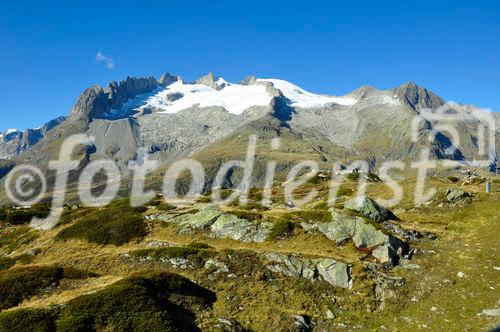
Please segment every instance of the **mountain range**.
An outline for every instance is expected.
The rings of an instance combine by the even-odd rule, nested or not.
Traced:
[[[424,110],[435,110],[446,104],[445,100],[431,91],[412,82],[387,90],[364,86],[344,96],[321,95],[312,93],[284,80],[249,77],[238,83],[231,83],[210,73],[190,83],[177,76],[166,73],[159,79],[152,77],[137,78],[129,77],[119,82],[113,81],[105,87],[94,85],[83,92],[67,116],[54,119],[41,127],[24,131],[8,130],[0,134],[0,177],[4,176],[15,164],[28,163],[44,167],[49,160],[57,159],[60,145],[66,136],[77,133],[87,133],[95,138],[95,146],[79,151],[83,167],[88,161],[105,158],[115,161],[124,174],[128,174],[128,162],[148,154],[166,166],[173,161],[188,156],[198,160],[208,168],[209,183],[215,174],[210,171],[226,160],[244,157],[249,134],[256,134],[259,139],[255,178],[259,181],[266,160],[270,157],[278,160],[278,176],[287,170],[294,161],[306,159],[317,160],[323,167],[330,167],[334,160],[345,165],[357,160],[368,160],[372,168],[385,160],[417,160],[423,147],[429,148],[432,156],[438,159],[471,160],[477,157],[478,141],[478,128],[488,125],[478,121],[457,124],[461,139],[460,144],[451,156],[446,153],[453,144],[451,135],[423,117],[418,127],[417,140],[412,139],[412,122]],[[487,112],[474,106],[453,104],[456,112],[475,114]],[[281,147],[275,151],[265,144],[266,139],[281,137]],[[493,166],[499,157],[496,149],[489,157]],[[498,147],[500,137],[497,130],[495,139]],[[429,141],[428,136],[435,133],[435,140]],[[227,178],[229,184],[235,180]]]

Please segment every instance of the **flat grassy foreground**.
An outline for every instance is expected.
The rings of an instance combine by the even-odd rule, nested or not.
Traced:
[[[324,199],[328,190],[327,183],[317,179],[300,189],[304,192],[315,187],[322,196],[301,212],[287,208],[279,197],[269,209],[255,203],[245,207],[233,204],[225,208],[226,212],[256,223],[271,222],[273,226],[268,240],[258,243],[212,238],[203,230],[186,232],[175,223],[147,219],[143,216],[170,213],[174,216],[197,213],[200,203],[177,208],[157,200],[137,209],[128,208],[125,201],[118,201],[103,209],[67,208],[60,226],[46,232],[37,232],[26,226],[27,215],[43,215],[45,208],[37,205],[34,211],[14,211],[3,209],[0,214],[0,331],[86,331],[90,330],[123,331],[245,331],[299,331],[295,315],[302,315],[314,331],[440,331],[486,331],[500,325],[500,318],[485,314],[483,310],[500,308],[500,259],[498,241],[500,230],[500,184],[494,181],[492,194],[483,193],[484,184],[462,186],[453,178],[431,178],[426,185],[436,187],[439,192],[431,203],[417,207],[412,202],[415,179],[410,176],[402,182],[406,194],[403,201],[392,209],[404,228],[435,233],[438,239],[415,241],[409,244],[417,251],[406,265],[369,270],[375,263],[370,256],[349,244],[338,246],[321,234],[306,231],[299,226],[304,221],[328,222],[330,218]],[[321,280],[314,281],[277,274],[267,268],[266,253],[283,253],[306,257],[331,258],[351,265],[354,282],[352,289],[336,288]],[[449,188],[458,188],[474,193],[471,201],[458,204],[443,204],[442,193]],[[382,183],[369,183],[367,194],[371,197],[390,197],[391,191]],[[339,206],[357,192],[355,179],[342,185]],[[252,190],[252,198],[256,200],[261,193]],[[274,192],[279,195],[283,188],[278,186]]]

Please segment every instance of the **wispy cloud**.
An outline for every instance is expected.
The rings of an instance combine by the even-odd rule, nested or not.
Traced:
[[[114,60],[110,57],[103,54],[102,51],[98,51],[95,58],[95,61],[99,63],[103,63],[108,69],[113,69],[115,65],[114,62]]]

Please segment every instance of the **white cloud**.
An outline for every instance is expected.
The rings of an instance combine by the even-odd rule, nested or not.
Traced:
[[[99,63],[103,63],[108,69],[113,69],[115,64],[114,65],[114,61],[112,58],[105,55],[100,51],[98,51],[95,58],[95,61]]]

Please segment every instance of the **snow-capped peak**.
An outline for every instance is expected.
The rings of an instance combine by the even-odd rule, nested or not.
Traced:
[[[150,93],[139,95],[125,103],[120,110],[112,110],[110,114],[126,114],[131,110],[139,111],[146,108],[155,109],[158,113],[171,114],[194,107],[204,108],[215,106],[223,107],[227,112],[238,115],[251,107],[262,107],[269,106],[273,97],[269,92],[266,86],[267,83],[272,83],[275,88],[279,89],[290,102],[290,106],[294,107],[311,108],[321,107],[329,103],[336,103],[342,105],[353,105],[357,100],[350,96],[340,97],[320,95],[311,93],[287,81],[276,79],[258,79],[252,84],[237,84],[231,83],[220,77],[215,81],[212,73],[192,83],[185,83],[182,79],[172,83],[165,87],[161,87]]]
[[[343,105],[351,105],[356,103],[356,99],[352,97],[340,97],[320,95],[311,93],[287,81],[278,79],[257,79],[258,82],[269,82],[273,84],[275,88],[279,89],[291,102],[290,106],[305,108],[312,108],[324,106],[325,104],[332,103]]]

